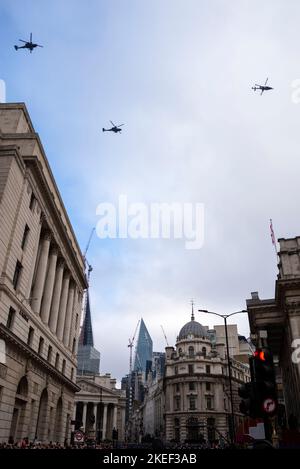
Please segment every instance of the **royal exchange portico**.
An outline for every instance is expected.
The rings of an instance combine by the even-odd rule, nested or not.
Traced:
[[[75,428],[83,431],[87,439],[98,440],[96,441],[112,440],[112,434],[114,427],[118,432],[118,440],[124,440],[126,396],[124,392],[116,388],[116,381],[108,374],[103,376],[97,375],[78,377],[77,383],[81,390],[76,395],[76,405],[74,410],[73,419],[77,422]]]

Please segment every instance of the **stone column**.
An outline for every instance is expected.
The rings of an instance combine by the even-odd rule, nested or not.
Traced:
[[[58,315],[60,299],[62,286],[62,282],[64,269],[64,263],[63,259],[59,259],[56,271],[55,278],[54,288],[52,298],[51,309],[50,313],[49,326],[52,332],[56,333]]]
[[[43,237],[41,243],[41,247],[38,265],[35,278],[35,282],[32,294],[32,301],[31,303],[32,309],[35,313],[39,313],[41,305],[42,296],[46,273],[50,243],[51,237],[50,232],[46,232]]]
[[[113,411],[113,428],[117,429],[117,413],[118,409],[116,404],[114,404]]]
[[[69,345],[69,341],[71,326],[71,322],[73,310],[74,298],[75,288],[75,284],[72,282],[69,288],[68,300],[66,312],[65,319],[63,334],[63,342],[66,347],[70,346]]]
[[[32,257],[32,263],[31,263],[29,279],[26,292],[26,298],[28,298],[33,295],[31,295],[32,284],[35,270],[35,268],[38,256],[40,243],[41,241],[41,235],[42,223],[39,223],[34,250]]]
[[[78,288],[79,287],[75,286],[74,297],[73,309],[71,321],[71,325],[69,338],[69,342],[68,346],[70,350],[72,350],[73,344],[73,339],[76,338],[75,324],[76,322],[76,316],[78,313],[78,322],[80,322],[79,317],[79,313],[78,292]]]
[[[102,435],[102,439],[105,440],[106,438],[107,416],[107,409],[108,405],[106,404],[104,404],[103,411],[103,418]]]
[[[50,313],[51,303],[53,292],[55,277],[56,268],[58,252],[57,248],[53,248],[50,250],[49,261],[49,265],[45,283],[44,292],[42,302],[41,311],[40,313],[42,321],[46,324],[48,324],[49,317]]]
[[[93,431],[96,439],[97,433],[96,435],[97,421],[97,405],[99,404],[95,403],[93,405],[93,412],[95,419],[94,423],[93,424]]]
[[[77,403],[75,401],[73,409],[73,418],[71,419],[76,420],[77,407]]]
[[[83,432],[87,431],[86,430],[86,424],[87,408],[87,403],[85,402],[83,402],[83,407],[82,422]]]
[[[65,320],[66,311],[68,295],[69,288],[70,274],[68,271],[64,276],[62,286],[62,290],[60,302],[58,318],[56,333],[59,340],[62,341],[63,336],[63,332]]]

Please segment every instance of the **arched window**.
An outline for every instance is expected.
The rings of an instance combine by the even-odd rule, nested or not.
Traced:
[[[26,376],[23,376],[19,382],[17,389],[16,394],[26,397],[27,397],[28,391],[28,382]]]
[[[194,347],[190,346],[188,350],[189,354],[189,357],[194,357]]]

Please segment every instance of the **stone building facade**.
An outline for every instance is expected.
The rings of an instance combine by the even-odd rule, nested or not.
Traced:
[[[252,298],[247,300],[247,307],[251,333],[254,335],[254,341],[259,345],[259,337],[262,330],[267,332],[266,342],[273,354],[279,378],[279,396],[283,398],[281,403],[285,405],[287,423],[293,421],[293,426],[300,428],[300,355],[299,351],[300,341],[300,236],[288,239],[278,239],[280,246],[278,267],[279,271],[275,286],[275,293],[274,298],[261,300],[257,292],[252,292]]]
[[[175,347],[166,347],[165,377],[164,382],[165,404],[165,441],[175,441],[179,442],[192,441],[198,441],[202,438],[208,441],[223,438],[229,440],[230,397],[228,377],[228,369],[225,342],[212,343],[207,328],[195,321],[192,314],[191,321],[184,325],[180,331]],[[240,400],[237,393],[238,388],[244,383],[250,380],[249,365],[240,362],[231,357],[231,368],[232,378],[235,422],[236,428],[242,423],[243,417],[238,409]]]
[[[124,441],[125,435],[125,418],[126,398],[125,391],[116,388],[116,380],[111,378],[110,374],[102,375],[90,375],[78,376],[77,381],[80,390],[76,395],[76,405],[73,416],[77,423],[75,429],[80,429],[84,432],[86,439],[90,439],[98,441],[112,440],[112,432],[114,428],[118,431],[118,440]]]
[[[86,287],[83,258],[40,140],[34,129],[24,104],[0,104],[0,350],[0,441],[15,440],[27,437],[31,440],[64,442],[70,435],[70,422],[73,412],[75,392],[79,390],[76,384],[76,354],[79,332],[83,292]]]
[[[149,373],[145,386],[143,402],[135,410],[130,421],[132,440],[137,441],[150,437],[159,438],[166,442],[175,442],[179,443],[219,440],[228,441],[230,434],[229,430],[231,411],[228,369],[224,330],[224,326],[216,326],[211,330],[195,321],[193,312],[190,321],[184,325],[178,335],[175,347],[169,346],[165,348],[164,374]],[[249,357],[251,353],[250,345],[243,336],[238,334],[236,325],[229,325],[231,370],[233,394],[233,401],[236,433],[238,434],[244,423],[244,417],[239,410],[240,398],[238,394],[238,388],[246,382],[250,381]]]

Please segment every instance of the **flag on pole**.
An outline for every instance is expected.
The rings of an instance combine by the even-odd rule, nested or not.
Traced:
[[[276,245],[276,243],[275,236],[273,228],[272,219],[270,219],[270,229],[272,242],[275,247]]]

